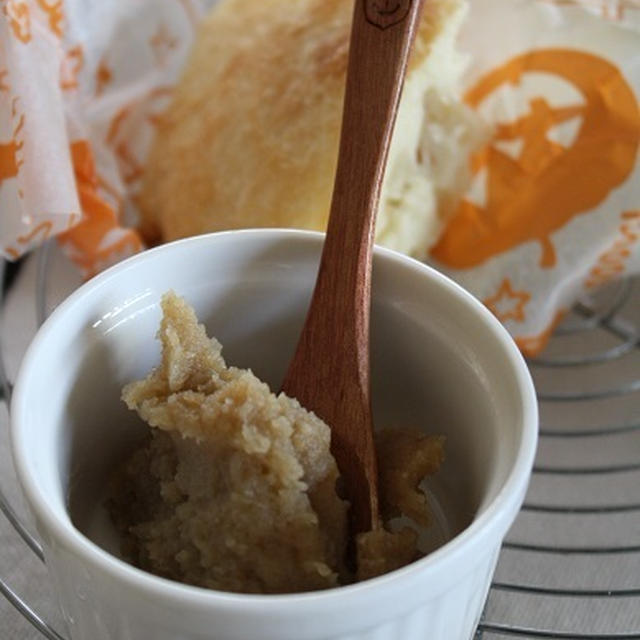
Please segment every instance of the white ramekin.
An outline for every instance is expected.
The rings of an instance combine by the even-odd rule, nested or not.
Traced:
[[[178,584],[140,571],[117,558],[117,547],[101,508],[103,483],[114,463],[131,447],[141,428],[119,399],[121,385],[147,372],[160,356],[155,336],[159,320],[159,298],[170,288],[187,298],[223,346],[228,363],[249,367],[277,388],[295,345],[316,272],[323,235],[281,230],[250,230],[207,235],[162,246],[122,262],[82,286],[55,310],[36,336],[23,361],[12,400],[12,446],[17,471],[43,543],[47,565],[73,640],[357,640],[468,640],[477,625],[502,540],[523,500],[533,460],[537,433],[537,407],[532,383],[523,359],[506,331],[478,301],[436,271],[391,251],[375,248],[372,317],[372,363],[375,424],[380,425],[415,425],[447,436],[447,460],[431,490],[447,519],[453,538],[423,559],[403,569],[364,583],[323,592],[278,596],[250,596],[217,592]]]

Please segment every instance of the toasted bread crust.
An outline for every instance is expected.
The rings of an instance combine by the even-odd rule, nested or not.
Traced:
[[[282,0],[224,0],[203,20],[192,53],[175,91],[174,100],[163,118],[149,156],[139,201],[142,215],[141,231],[148,241],[170,240],[203,232],[244,227],[287,227],[325,229],[336,163],[347,62],[352,3],[345,0],[299,0],[293,3]],[[437,0],[427,3],[413,52],[407,80],[429,55],[433,43],[453,14],[459,11],[464,0]]]

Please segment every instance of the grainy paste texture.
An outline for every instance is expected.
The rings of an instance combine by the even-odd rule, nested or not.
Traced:
[[[358,570],[355,576],[345,566],[348,504],[335,493],[339,472],[330,450],[330,429],[322,420],[282,393],[277,396],[250,371],[226,366],[218,340],[208,338],[190,305],[170,291],[162,299],[163,316],[158,336],[162,344],[162,362],[146,379],[126,385],[122,399],[151,426],[148,438],[114,473],[107,503],[112,518],[122,535],[124,556],[134,564],[157,575],[208,588],[247,593],[285,593],[323,589],[378,575],[407,564],[418,557],[416,531],[408,525],[393,532],[382,526],[356,537]],[[396,429],[378,433],[382,510],[385,521],[404,515],[420,526],[428,524],[427,500],[418,486],[426,475],[436,472],[443,459],[443,439],[416,431]]]

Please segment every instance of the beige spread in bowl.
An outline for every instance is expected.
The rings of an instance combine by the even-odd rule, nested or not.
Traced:
[[[208,338],[190,306],[171,291],[162,298],[163,315],[159,335],[162,345],[162,362],[146,379],[126,385],[122,399],[152,427],[147,441],[113,475],[108,502],[110,514],[123,539],[123,553],[132,563],[155,574],[197,586],[243,593],[285,593],[318,590],[372,577],[405,565],[418,557],[416,531],[408,525],[389,531],[389,521],[404,516],[420,527],[428,524],[427,501],[419,486],[425,476],[435,473],[443,460],[443,438],[408,429],[385,430],[376,435],[379,462],[380,498],[385,527],[357,536],[357,570],[355,577],[346,566],[348,504],[335,492],[339,473],[330,449],[330,427],[285,394],[276,395],[250,371],[226,366],[219,341]]]

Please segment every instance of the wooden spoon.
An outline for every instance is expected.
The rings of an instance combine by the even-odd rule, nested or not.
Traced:
[[[379,524],[376,457],[373,440],[369,375],[369,324],[372,250],[376,216],[382,180],[409,54],[421,12],[423,0],[356,0],[352,27],[339,156],[327,232],[313,295],[297,348],[284,380],[283,390],[330,425],[332,432],[332,449],[344,482],[345,493],[351,504],[351,534],[378,528]]]

